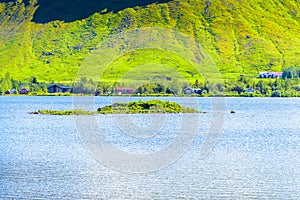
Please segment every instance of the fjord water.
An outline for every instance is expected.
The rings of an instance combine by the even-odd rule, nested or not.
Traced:
[[[294,98],[224,98],[225,108],[224,122],[220,121],[211,123],[212,113],[220,111],[213,110],[213,98],[162,98],[174,101],[183,101],[188,105],[193,100],[197,100],[198,108],[208,114],[200,114],[199,124],[190,124],[197,132],[193,142],[184,154],[175,162],[164,168],[148,173],[126,173],[114,170],[102,164],[87,150],[78,133],[72,116],[59,116],[31,115],[27,112],[43,109],[72,109],[72,97],[0,97],[0,199],[176,199],[300,199],[300,99]],[[126,122],[124,127],[116,122],[114,116],[108,115],[97,116],[100,126],[110,142],[122,150],[138,153],[152,152],[165,148],[171,143],[177,133],[180,122],[180,114],[166,115],[165,127],[156,131],[156,135],[143,139],[139,139],[126,135]],[[217,141],[210,153],[204,158],[200,158],[199,153],[204,140],[209,129],[214,123],[220,123],[222,130]],[[130,119],[137,126],[147,129],[147,125],[152,116],[146,115],[130,115]],[[95,107],[103,106],[111,103],[112,99],[108,97],[95,97]],[[230,110],[235,110],[236,114],[230,114]]]

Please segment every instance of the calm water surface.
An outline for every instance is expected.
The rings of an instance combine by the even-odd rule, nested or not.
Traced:
[[[199,125],[189,124],[197,130],[193,142],[186,152],[174,163],[162,169],[149,173],[132,174],[116,171],[98,162],[92,154],[86,149],[76,128],[74,118],[70,116],[55,116],[31,115],[27,112],[43,109],[72,109],[72,97],[0,97],[0,199],[155,199],[300,199],[300,98],[226,98],[224,122],[222,120],[212,123],[212,113],[220,112],[213,107],[214,102],[212,98],[164,98],[170,100],[179,101],[209,113],[200,115]],[[96,116],[108,142],[125,151],[137,153],[151,153],[167,147],[174,139],[180,127],[180,114],[164,115],[164,127],[155,129],[155,134],[148,138],[140,139],[126,134],[129,129],[121,119],[108,115]],[[222,130],[212,151],[203,159],[198,155],[209,128],[215,124],[221,125]],[[150,131],[146,125],[156,123],[154,118],[148,115],[132,115],[126,120],[132,122],[137,130],[141,129]],[[97,97],[95,107],[103,106],[111,103],[112,99],[108,97]],[[237,110],[236,114],[229,114],[229,110]],[[193,104],[196,100],[197,105]]]

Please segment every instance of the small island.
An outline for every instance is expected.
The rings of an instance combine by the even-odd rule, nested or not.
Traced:
[[[36,114],[59,115],[85,115],[108,114],[136,114],[159,113],[202,113],[202,112],[198,110],[193,108],[183,107],[180,105],[174,102],[158,100],[150,100],[148,101],[139,101],[123,103],[116,103],[100,108],[97,109],[97,111],[75,110],[67,110],[63,111],[59,110],[40,110],[36,112],[31,112],[31,114]]]

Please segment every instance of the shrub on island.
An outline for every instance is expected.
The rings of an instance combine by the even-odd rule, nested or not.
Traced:
[[[111,105],[100,108],[96,111],[101,114],[130,114],[149,113],[199,113],[201,112],[197,110],[192,108],[183,107],[178,104],[174,102],[158,100],[151,100],[147,101],[139,101],[124,103],[115,103]]]

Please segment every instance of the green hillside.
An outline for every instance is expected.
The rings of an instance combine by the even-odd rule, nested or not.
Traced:
[[[234,78],[243,74],[247,76],[256,76],[259,71],[281,71],[283,67],[296,66],[300,64],[300,2],[296,0],[279,1],[275,0],[251,0],[247,1],[215,0],[176,0],[160,4],[151,4],[145,7],[133,7],[114,13],[96,13],[85,19],[67,23],[62,21],[55,21],[44,24],[34,23],[32,19],[38,7],[36,0],[32,0],[26,5],[19,0],[15,3],[0,3],[0,77],[4,77],[8,71],[11,78],[18,80],[25,81],[35,77],[40,81],[68,83],[74,81],[85,58],[103,42],[107,36],[117,34],[123,31],[153,27],[171,29],[187,35],[201,45],[212,58],[223,78]],[[144,49],[130,52],[114,60],[104,73],[103,80],[114,83],[125,73],[131,72],[127,77],[129,81],[137,77],[141,79],[141,75],[130,70],[137,66],[148,67],[149,76],[156,76],[155,72],[159,71],[159,66],[164,74],[164,67],[168,67],[178,72],[191,83],[197,79],[201,79],[201,74],[197,74],[191,63],[172,52],[154,49]],[[146,70],[140,70],[144,75]]]

